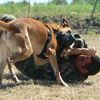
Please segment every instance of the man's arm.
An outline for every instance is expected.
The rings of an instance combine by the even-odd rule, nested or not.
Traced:
[[[61,57],[69,55],[81,55],[94,56],[96,53],[96,51],[94,47],[90,48],[70,48],[72,49],[68,48],[70,49],[66,48],[64,49],[61,54]]]

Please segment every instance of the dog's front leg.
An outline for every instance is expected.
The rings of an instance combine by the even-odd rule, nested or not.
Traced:
[[[56,78],[56,79],[59,85],[60,84],[61,84],[68,87],[68,86],[63,80],[60,73],[57,62],[56,54],[56,50],[55,49],[51,49],[53,50],[53,54],[49,55],[48,56],[50,63],[54,71]],[[54,51],[55,51],[55,52],[54,53]]]

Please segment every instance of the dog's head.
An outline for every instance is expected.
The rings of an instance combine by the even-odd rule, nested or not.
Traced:
[[[49,25],[52,29],[55,35],[58,42],[58,45],[62,46],[61,45],[64,45],[65,48],[65,44],[67,47],[68,43],[66,43],[66,39],[67,39],[67,37],[69,36],[69,33],[71,33],[71,29],[68,23],[67,20],[64,19],[62,19],[61,23],[47,23],[47,25]],[[67,44],[67,45],[66,44]]]
[[[65,34],[72,31],[71,30],[71,29],[67,21],[68,20],[62,19],[63,20],[59,23],[46,23],[53,29],[54,33],[58,32],[57,33]]]
[[[63,60],[60,56],[61,52],[65,49],[63,48],[69,48],[74,42],[74,47],[77,48],[83,48],[81,47],[86,48],[87,46],[87,45],[85,41],[80,35],[76,33],[72,33],[71,29],[68,24],[66,20],[64,18],[60,24],[58,24],[52,23],[51,26],[56,36],[57,41],[59,46],[57,52],[58,63],[59,62],[64,63],[66,63],[66,58],[63,58]]]

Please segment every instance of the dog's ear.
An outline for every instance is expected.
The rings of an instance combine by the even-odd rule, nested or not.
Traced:
[[[9,31],[10,29],[10,25],[9,24],[5,22],[0,20],[0,30],[5,31]]]
[[[61,27],[69,27],[69,25],[66,19],[62,19],[61,23]]]

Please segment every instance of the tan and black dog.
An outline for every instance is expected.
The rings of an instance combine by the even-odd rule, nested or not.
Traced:
[[[68,86],[63,80],[60,74],[57,62],[56,54],[57,48],[59,47],[59,43],[58,45],[56,38],[54,34],[54,30],[58,30],[59,32],[59,34],[65,34],[69,31],[71,31],[70,27],[66,23],[58,25],[54,24],[45,24],[37,20],[29,18],[20,18],[13,21],[6,23],[2,21],[0,21],[0,30],[4,31],[0,34],[0,81],[2,84],[2,74],[5,67],[7,63],[8,63],[10,67],[10,64],[9,59],[13,60],[13,62],[21,61],[22,60],[28,58],[32,53],[36,65],[43,65],[47,63],[49,61],[53,69],[58,83],[63,85]],[[63,51],[64,52],[63,56],[66,53],[70,51],[70,54],[77,54],[82,52],[78,52],[81,51],[83,52],[84,49],[79,49],[75,48],[75,52],[74,53],[74,49],[71,48],[71,50],[68,49]],[[95,50],[90,49],[86,49],[85,53],[94,55],[95,54]],[[47,60],[43,59],[43,57],[49,58]],[[9,58],[8,60],[5,59]],[[89,51],[88,53],[86,52]]]

